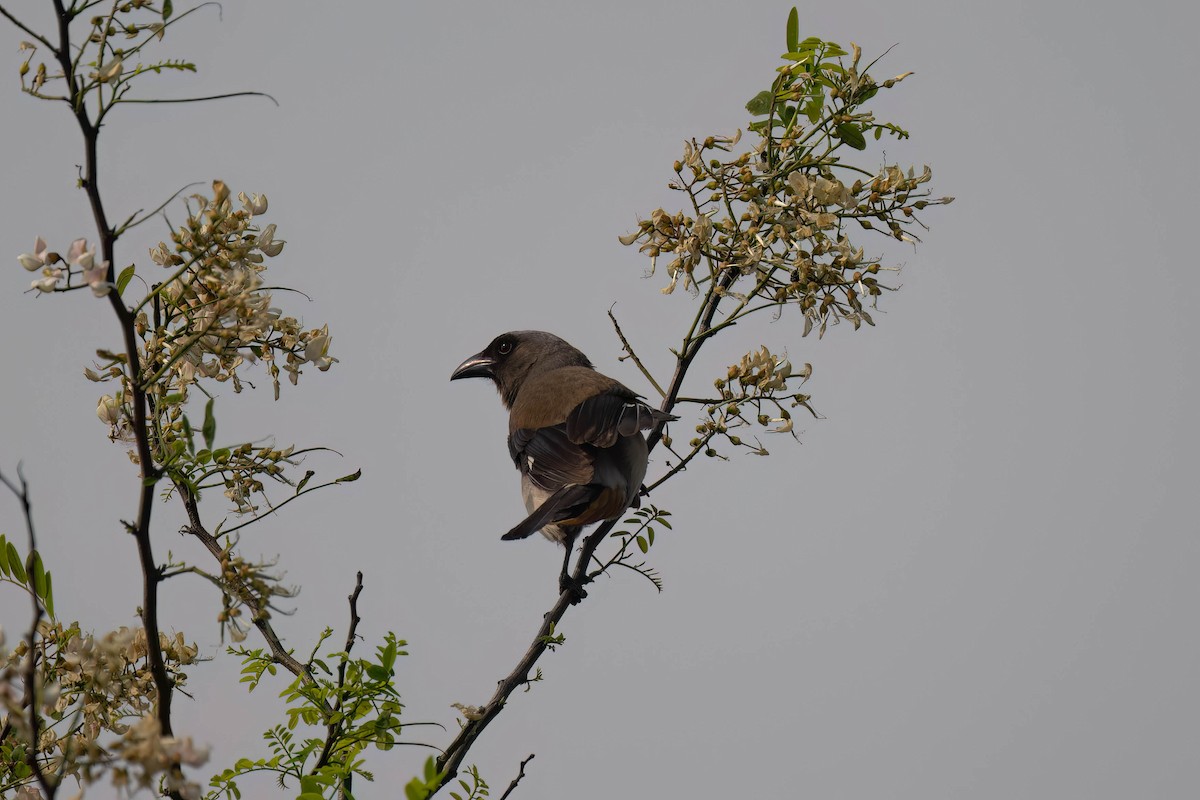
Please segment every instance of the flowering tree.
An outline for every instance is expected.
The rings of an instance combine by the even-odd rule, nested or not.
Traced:
[[[124,104],[148,101],[134,93],[145,73],[195,69],[191,63],[150,55],[196,7],[176,14],[170,1],[119,0],[97,15],[95,0],[51,0],[58,23],[54,35],[39,34],[1,4],[0,14],[22,32],[21,86],[30,97],[64,103],[79,127],[85,153],[79,184],[90,204],[96,231],[55,249],[40,237],[18,259],[39,294],[84,292],[109,302],[121,345],[101,351],[85,376],[104,385],[96,408],[111,441],[127,447],[139,488],[137,510],[127,526],[142,575],[141,626],[96,634],[60,619],[54,605],[52,576],[39,555],[28,486],[23,477],[0,476],[24,509],[26,548],[0,535],[0,581],[28,594],[31,612],[22,637],[0,654],[0,791],[53,798],[68,779],[85,790],[101,781],[131,791],[142,787],[169,797],[241,797],[237,781],[250,772],[271,772],[300,797],[352,796],[355,778],[370,779],[364,753],[405,741],[394,666],[406,643],[389,632],[367,658],[356,654],[361,572],[349,597],[350,622],[343,641],[328,630],[302,659],[283,643],[271,624],[275,600],[292,595],[268,564],[241,555],[239,531],[315,490],[357,479],[358,472],[323,482],[301,464],[322,448],[219,442],[213,389],[223,383],[240,393],[248,371],[263,371],[278,398],[284,382],[333,367],[328,326],[308,329],[279,307],[264,277],[269,261],[284,252],[264,195],[233,191],[218,179],[204,193],[181,190],[153,210],[113,224],[101,194],[97,145],[103,121]],[[681,474],[697,455],[725,459],[739,449],[766,456],[766,433],[794,435],[792,413],[798,407],[816,415],[803,388],[812,372],[765,346],[748,353],[696,394],[685,393],[696,356],[710,339],[755,313],[800,314],[803,337],[841,323],[873,326],[872,310],[887,288],[882,276],[895,268],[854,239],[872,232],[914,243],[922,210],[951,200],[930,196],[931,173],[884,164],[867,168],[849,158],[883,136],[907,138],[907,132],[864,109],[873,96],[908,76],[875,81],[857,48],[799,36],[795,9],[787,25],[787,49],[772,85],[748,102],[749,133],[687,141],[670,186],[683,195],[682,211],[655,210],[620,241],[667,265],[665,293],[687,291],[695,304],[694,318],[672,351],[676,366],[668,380],[650,373],[610,312],[623,350],[659,394],[664,412],[695,406],[694,435],[681,446],[659,424],[648,440],[671,451],[664,472],[648,482],[648,492]],[[202,575],[217,589],[216,618],[251,692],[262,683],[285,680],[286,717],[266,730],[271,754],[241,758],[200,781],[208,750],[174,729],[171,700],[197,664],[198,649],[181,633],[166,633],[159,616],[158,589],[163,580],[184,572]],[[565,590],[545,616],[525,654],[483,706],[460,705],[460,730],[406,787],[408,798],[425,798],[445,788],[455,798],[486,797],[490,787],[465,758],[514,690],[539,678],[538,658],[564,641],[555,628],[578,596]],[[571,572],[580,586],[619,566],[661,585],[646,557],[670,514],[647,503],[624,520],[604,523],[586,537]],[[191,535],[212,555],[209,564],[162,563],[155,552],[154,512],[160,497],[183,505]],[[116,269],[122,237],[178,204],[185,216],[142,261]],[[229,500],[229,515],[213,524],[201,514],[200,498],[215,488]],[[237,92],[192,101],[259,93]]]

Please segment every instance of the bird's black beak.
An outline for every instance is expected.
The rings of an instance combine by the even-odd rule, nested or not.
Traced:
[[[495,360],[481,352],[468,358],[453,371],[450,380],[475,377],[494,378],[492,367],[496,364]]]

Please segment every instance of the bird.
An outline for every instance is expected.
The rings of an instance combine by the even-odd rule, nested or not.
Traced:
[[[559,591],[572,590],[577,601],[586,595],[580,583],[569,576],[570,557],[576,540],[584,526],[618,517],[630,507],[637,507],[648,462],[648,445],[642,432],[678,418],[648,405],[642,397],[614,379],[600,373],[583,353],[555,334],[529,330],[500,334],[485,349],[463,361],[451,374],[451,380],[480,377],[492,380],[509,415],[508,451],[521,476],[521,493],[528,516],[500,537],[505,540],[523,539],[540,530],[546,538],[564,545],[565,551]]]

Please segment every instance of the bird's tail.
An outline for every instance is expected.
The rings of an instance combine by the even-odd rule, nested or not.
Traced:
[[[597,494],[597,487],[590,485],[571,484],[560,488],[523,520],[502,536],[502,540],[513,540],[526,538],[542,528],[559,520],[570,518],[572,509],[590,504]]]

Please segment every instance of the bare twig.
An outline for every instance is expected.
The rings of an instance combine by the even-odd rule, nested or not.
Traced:
[[[40,42],[53,52],[55,52],[55,48],[50,41],[27,26],[15,17],[8,11],[0,5],[0,14],[9,20],[13,24],[27,34]]]
[[[341,692],[345,684],[345,674],[350,652],[357,638],[356,632],[358,624],[361,620],[357,611],[357,600],[363,589],[362,572],[358,571],[356,577],[356,586],[348,598],[350,611],[350,622],[343,652],[346,657],[341,659],[338,668],[338,696],[334,706],[334,713],[339,712],[342,707]],[[336,741],[342,730],[342,722],[330,722],[327,727],[326,739],[321,753],[313,767],[314,772],[327,764]]]
[[[272,101],[278,107],[278,101],[268,93],[253,91],[238,91],[240,92],[225,93],[216,95],[187,98],[170,98],[146,99],[122,98],[118,103],[127,104],[171,104],[200,102],[250,96],[264,97]]]
[[[43,614],[42,604],[35,587],[30,593],[32,608],[31,622],[26,638],[27,658],[22,679],[24,684],[22,705],[29,710],[30,740],[25,759],[43,791],[50,800],[54,798],[59,784],[45,773],[38,758],[41,720],[37,696],[37,634]],[[19,465],[17,469],[19,486],[0,473],[0,480],[16,497],[21,504],[26,523],[29,546],[27,563],[31,564],[37,552],[37,546],[27,482]]]
[[[143,215],[139,219],[138,215],[143,213],[141,209],[130,216],[115,232],[118,236],[152,218],[163,210],[168,205],[176,199],[185,191],[194,186],[200,185],[200,182],[191,182],[178,190],[159,206],[152,211]]]
[[[525,768],[528,763],[534,759],[535,754],[530,754],[527,758],[520,762],[519,771],[518,775],[514,778],[504,793],[499,800],[506,800],[516,788],[521,779],[525,776]]]
[[[666,398],[666,393],[638,357],[625,336],[618,322],[613,313],[614,304],[608,311],[608,315],[620,340],[625,351],[646,378],[658,392],[661,397]]]

